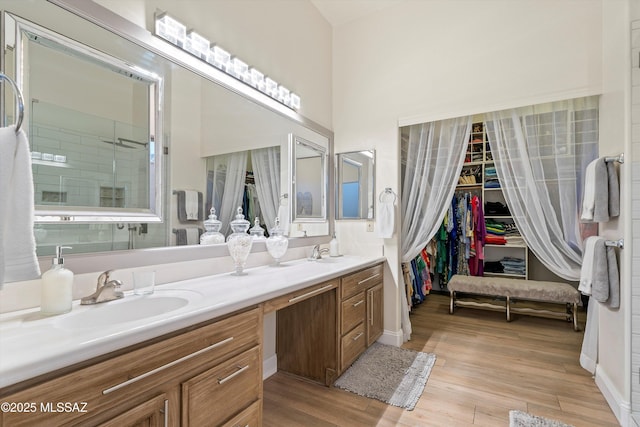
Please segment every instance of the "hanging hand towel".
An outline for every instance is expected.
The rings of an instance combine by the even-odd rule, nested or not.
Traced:
[[[194,245],[199,244],[200,240],[200,236],[202,233],[202,229],[198,228],[182,228],[180,229],[173,229],[173,231],[176,235],[176,246],[190,245]]]
[[[581,270],[580,281],[578,289],[581,293],[588,296],[592,295],[592,290],[594,278],[594,265],[596,261],[595,256],[595,246],[601,244],[604,248],[604,239],[599,236],[591,236],[586,239],[585,243]]]
[[[619,185],[617,173],[613,162],[605,162],[605,157],[600,157],[589,164],[586,169],[581,220],[584,222],[608,222],[611,218],[619,216]]]
[[[289,205],[288,198],[284,197],[280,200],[280,205],[278,209],[278,217],[280,222],[280,226],[283,231],[283,234],[288,236],[290,227],[289,220]]]
[[[593,276],[593,280],[592,297],[597,301],[611,308],[618,309],[620,303],[618,266],[614,248],[605,246],[605,240],[600,240],[596,245],[594,249]]]
[[[200,236],[200,229],[198,228],[187,228],[186,231],[186,235],[187,245],[195,245],[199,244]]]
[[[379,197],[378,209],[376,217],[376,226],[377,236],[381,238],[391,238],[394,232],[395,224],[395,200],[396,198],[394,193],[390,193],[382,192]]]
[[[203,200],[203,196],[202,192],[191,190],[183,191],[185,190],[175,191],[177,195],[177,207],[178,219],[181,223],[192,221],[200,221],[204,219]]]
[[[39,265],[37,261],[35,240],[33,232],[34,216],[34,191],[29,144],[25,133],[22,129],[16,134],[14,125],[0,129],[0,288],[4,282],[32,279],[40,275]]]

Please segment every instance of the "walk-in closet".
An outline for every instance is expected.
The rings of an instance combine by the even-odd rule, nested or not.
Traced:
[[[425,218],[414,229],[403,225],[403,270],[409,306],[421,303],[430,291],[448,292],[447,284],[453,275],[483,276],[542,281],[567,282],[577,287],[584,239],[597,233],[597,223],[579,221],[584,189],[584,172],[587,165],[598,157],[598,97],[590,97],[401,127],[403,217],[416,222],[411,213],[427,203],[432,220]]]

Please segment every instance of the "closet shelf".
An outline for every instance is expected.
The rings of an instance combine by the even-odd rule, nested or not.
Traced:
[[[477,183],[475,184],[460,184],[456,185],[456,189],[461,188],[482,188],[482,183]]]
[[[505,277],[520,278],[525,279],[526,277],[526,275],[514,274],[503,273],[499,273],[489,272],[485,271],[484,274],[486,276],[494,276]]]
[[[512,244],[508,243],[506,244],[486,244],[483,246],[488,247],[507,248],[524,248],[528,247],[524,244]]]
[[[474,161],[470,162],[465,162],[464,161],[463,166],[478,166],[483,164],[485,162],[479,161]]]

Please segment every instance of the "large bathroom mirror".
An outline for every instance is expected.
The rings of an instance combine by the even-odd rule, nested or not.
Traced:
[[[327,202],[326,193],[328,184],[327,167],[327,148],[293,134],[290,136],[291,158],[291,171],[292,217],[294,223],[311,222],[323,222],[327,220]]]
[[[370,220],[374,218],[375,184],[375,150],[363,150],[336,154],[336,219],[361,219]]]
[[[124,61],[7,12],[4,21],[5,61],[14,63],[16,80],[25,98],[24,122],[29,136],[32,158],[35,200],[35,222],[143,222],[162,222],[161,162],[162,136],[162,119],[159,101],[162,95],[163,81],[156,73]]]
[[[51,180],[56,182],[38,193],[39,214],[51,209],[69,208],[70,203],[85,197],[91,200],[77,210],[91,211],[96,221],[80,222],[76,212],[53,222],[37,223],[35,229],[37,252],[43,266],[48,266],[56,245],[72,246],[67,261],[74,262],[73,254],[84,254],[74,272],[95,271],[104,265],[121,267],[134,262],[138,265],[148,262],[148,250],[152,250],[156,260],[169,253],[171,262],[225,252],[227,248],[197,247],[161,252],[156,249],[177,246],[176,229],[203,228],[202,221],[181,222],[177,214],[177,190],[194,190],[202,193],[206,204],[208,189],[208,158],[239,152],[275,147],[280,149],[280,185],[278,205],[270,207],[290,214],[290,193],[289,135],[294,134],[321,147],[332,157],[332,132],[277,103],[252,98],[238,81],[229,83],[211,71],[210,65],[153,36],[149,31],[89,0],[31,0],[22,2],[0,0],[3,13],[2,42],[5,48],[1,57],[3,72],[24,86],[36,75],[53,67],[61,80],[54,83],[59,87],[37,88],[45,81],[24,88],[26,115],[24,125],[31,144],[40,142],[51,129],[39,129],[64,122],[87,123],[105,129],[111,127],[114,132],[94,139],[105,172],[107,162],[121,165],[140,169],[135,177],[126,178],[124,169],[110,175],[108,184],[102,184],[101,169],[75,171],[81,176],[75,194],[61,156],[56,165],[34,162],[34,172],[45,174],[46,170],[61,171]],[[25,38],[29,76],[17,67],[15,20],[46,29],[46,39],[58,35],[84,46],[80,54],[70,52],[78,46],[66,46],[64,53]],[[292,247],[328,241],[334,217],[325,211],[322,216],[311,220],[318,222],[293,224],[294,217],[288,217]],[[144,72],[121,74],[97,64],[86,51],[98,51]],[[56,163],[56,155],[65,156],[43,140],[34,160]],[[13,122],[13,93],[4,91],[4,124]],[[134,198],[133,179],[141,195],[145,185],[150,199],[134,208],[126,197]],[[126,100],[129,104],[120,108],[130,113],[125,120],[102,110]],[[76,84],[64,89],[66,99],[51,101],[45,90],[63,92],[62,82]],[[72,73],[70,64],[81,61],[84,73]],[[160,87],[146,72],[156,75],[164,90],[155,97]],[[80,182],[98,182],[90,188],[80,191]],[[92,86],[103,92],[85,92],[81,87]],[[43,153],[54,155],[53,161],[43,158]],[[118,259],[112,264],[105,264],[105,259]],[[103,74],[117,74],[106,81]],[[271,172],[275,181],[278,175],[274,168]],[[153,211],[153,217],[139,217]],[[296,243],[295,237],[309,237]],[[120,209],[128,209],[126,217]],[[71,115],[63,120],[62,113]]]

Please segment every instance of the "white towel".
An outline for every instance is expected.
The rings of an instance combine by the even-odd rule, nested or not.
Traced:
[[[593,218],[595,206],[595,190],[596,186],[595,177],[595,168],[598,158],[589,164],[586,169],[585,174],[581,220],[586,221],[593,221]]]
[[[187,228],[186,231],[187,241],[187,245],[195,245],[199,244],[200,238],[199,228]]]
[[[619,190],[619,182],[616,169],[612,162],[606,162],[604,157],[600,157],[590,163],[587,167],[585,174],[583,201],[581,219],[584,222],[608,222],[611,218],[619,216],[620,195]]]
[[[280,227],[283,231],[283,234],[288,236],[290,227],[289,214],[289,204],[287,198],[282,198],[280,205],[278,209],[278,216],[280,223]]]
[[[595,372],[598,359],[598,336],[599,310],[598,303],[593,298],[589,298],[589,301],[587,311],[587,317],[579,361],[581,366],[593,375]]]
[[[191,190],[185,190],[185,204],[186,220],[198,220],[199,206],[199,196],[197,191]]]
[[[604,239],[599,236],[591,236],[586,239],[585,243],[581,270],[580,281],[578,289],[582,294],[590,296],[592,293],[592,289],[594,277],[594,269],[595,261],[594,257],[596,243],[604,244]]]
[[[395,224],[395,205],[394,207],[395,197],[382,197],[382,200],[379,200],[378,205],[378,209],[376,217],[376,226],[377,236],[383,238],[391,238],[394,232]]]
[[[33,231],[34,219],[34,192],[32,171],[28,140],[22,129],[16,134],[14,125],[4,128],[0,128],[0,288],[4,282],[32,279],[41,275],[37,260],[35,240]]]

